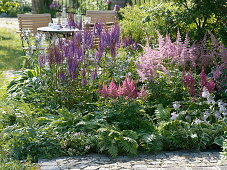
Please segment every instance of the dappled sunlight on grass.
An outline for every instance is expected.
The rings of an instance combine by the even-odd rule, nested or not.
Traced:
[[[15,29],[10,29],[0,28],[0,70],[17,70],[21,68],[22,67],[23,59],[23,51],[21,47],[21,41],[19,35],[20,34],[17,34]]]

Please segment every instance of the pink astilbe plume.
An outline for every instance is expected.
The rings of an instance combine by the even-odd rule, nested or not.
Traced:
[[[142,81],[149,80],[156,78],[157,74],[157,71],[162,71],[166,73],[168,71],[167,70],[164,66],[164,62],[162,62],[166,59],[171,59],[173,64],[177,64],[184,68],[184,69],[187,67],[191,68],[195,68],[196,66],[196,60],[197,58],[196,47],[194,43],[193,46],[189,47],[189,42],[187,33],[184,42],[182,42],[181,37],[179,30],[178,30],[176,42],[172,42],[170,38],[170,35],[167,34],[165,38],[162,37],[158,31],[158,39],[159,45],[158,49],[151,49],[148,44],[146,47],[142,47],[144,51],[143,55],[139,57],[137,67],[138,65],[138,67],[137,71],[142,80]]]
[[[141,89],[141,90],[138,94],[139,97],[143,99],[146,99],[148,97],[148,93],[145,87],[143,85]]]
[[[202,70],[200,74],[200,85],[203,89],[204,86],[206,86],[207,80],[206,74],[203,66],[202,69]]]
[[[118,88],[116,84],[115,85],[114,80],[112,80],[109,85],[108,88],[108,96],[112,97],[113,98],[119,97],[118,96]]]
[[[108,96],[108,89],[107,84],[106,86],[104,82],[101,90],[100,88],[98,91],[99,94],[105,98],[109,97]]]
[[[192,75],[192,74],[191,70],[188,74],[189,75],[185,75],[185,72],[182,73],[182,79],[184,87],[187,88],[190,94],[190,95],[194,97],[196,95],[195,88],[195,80]]]
[[[212,79],[211,77],[210,80],[207,82],[206,87],[209,92],[213,92],[215,88],[215,84],[213,80]]]
[[[141,91],[139,93],[138,91],[135,82],[132,80],[127,76],[121,85],[117,86],[114,82],[114,80],[112,80],[108,86],[108,88],[103,82],[103,86],[101,90],[100,88],[98,91],[99,94],[105,98],[111,98],[124,97],[126,100],[131,99],[136,99],[138,97],[145,99],[148,95],[147,90],[146,92],[145,87],[142,87]]]
[[[122,85],[119,90],[119,95],[124,96],[127,100],[128,98],[132,98],[134,99],[138,97],[136,86],[133,80],[130,80],[129,76],[128,78],[127,76],[125,80],[124,80]]]
[[[147,45],[146,47],[141,46],[144,50],[144,51],[143,55],[139,57],[137,67],[138,67],[137,71],[139,75],[142,79],[142,81],[154,79],[157,75],[157,71],[162,71],[166,72],[166,68],[162,64],[164,57],[165,56],[161,55],[160,51],[156,50],[150,48],[148,44]]]
[[[213,92],[215,88],[215,84],[212,79],[211,77],[209,81],[208,82],[207,77],[203,66],[202,69],[202,70],[200,74],[200,79],[201,93],[204,87],[206,87],[206,88],[209,92],[209,93]]]

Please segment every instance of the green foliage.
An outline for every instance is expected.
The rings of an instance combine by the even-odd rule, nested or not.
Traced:
[[[152,1],[151,3],[147,3],[140,6],[135,5],[134,7],[129,6],[125,8],[120,11],[124,19],[119,23],[121,23],[123,35],[126,36],[132,35],[134,40],[141,43],[144,43],[147,37],[155,45],[156,30],[160,31],[162,35],[163,34],[170,33],[175,35],[177,29],[184,33],[188,32],[192,42],[196,40],[201,40],[206,32],[209,30],[213,32],[216,36],[221,38],[226,45],[226,24],[224,24],[226,21],[226,4],[225,0],[204,1],[190,0],[170,0],[166,1]]]
[[[0,1],[0,14],[2,13],[6,13],[8,15],[12,17],[15,17],[18,13],[22,13],[29,12],[31,11],[31,7],[29,3],[21,1],[22,2],[17,1],[7,0],[4,0]]]
[[[108,8],[108,3],[104,2],[105,1],[95,0],[85,0],[87,1],[82,1],[81,6],[81,8],[83,8],[87,10],[107,10]]]
[[[175,120],[177,121],[164,122],[160,124],[159,128],[159,132],[162,137],[163,144],[164,150],[168,150],[187,149],[192,149],[197,147],[197,135],[191,131],[190,126],[190,124],[186,122]]]
[[[124,154],[135,155],[137,152],[138,144],[136,140],[138,137],[137,133],[131,130],[127,130],[119,131],[117,129],[111,128],[102,128],[98,129],[98,135],[96,136],[97,146],[100,152],[105,152],[109,154],[113,157],[115,157],[119,154]]]
[[[226,131],[227,126],[225,122],[221,122],[221,121],[217,123],[212,125],[207,123],[195,124],[190,125],[189,123],[179,120],[174,120],[176,121],[165,122],[161,123],[159,127],[158,127],[160,135],[162,136],[162,138],[164,149],[170,150],[183,149],[205,149],[214,147],[214,145],[218,146],[222,145],[224,136],[224,132]]]
[[[2,0],[4,1],[0,1],[0,13],[7,13],[13,10],[15,10],[19,7],[19,3],[12,1],[6,0]]]
[[[148,99],[147,99],[150,104],[151,105],[162,104],[164,107],[168,105],[173,105],[171,104],[175,101],[181,101],[187,96],[187,92],[185,88],[183,86],[181,78],[181,73],[179,70],[175,70],[171,69],[168,75],[161,73],[159,73],[159,75],[155,80],[150,82],[148,85],[149,95]]]
[[[170,111],[173,109],[168,108],[164,108],[162,104],[158,104],[157,109],[155,111],[155,115],[158,123],[159,123],[163,121],[163,122],[171,120],[170,119]]]
[[[126,130],[143,131],[147,131],[152,132],[154,129],[152,120],[148,114],[147,115],[142,105],[141,101],[128,101],[124,99],[120,99],[115,102],[110,102],[109,105],[106,110],[103,111],[106,117],[106,121],[110,124],[111,124],[117,127],[121,130]]]
[[[202,39],[207,30],[209,30],[216,33],[219,37],[223,38],[223,41],[226,35],[226,31],[223,35],[223,30],[226,30],[226,24],[224,24],[226,21],[227,8],[225,0],[215,0],[211,1],[207,0],[206,1],[188,0],[170,0],[177,3],[176,4],[176,5],[186,9],[177,16],[179,21],[180,20],[184,22],[184,25],[188,25],[190,29],[190,34],[193,34],[193,31],[196,39]]]
[[[7,157],[6,156],[4,153],[0,152],[0,169],[5,170],[34,170],[37,168],[28,161],[26,162],[23,162],[15,160],[10,159]]]
[[[61,146],[64,152],[71,156],[76,155],[81,155],[89,152],[91,148],[92,145],[95,145],[92,142],[91,138],[91,134],[86,134],[78,132],[69,132],[65,133],[63,138],[61,140]]]
[[[140,147],[139,149],[144,152],[157,152],[162,150],[163,148],[162,138],[161,135],[160,135],[156,133],[139,133],[139,147]]]
[[[120,10],[121,15],[123,16],[123,20],[121,21],[120,22],[122,30],[122,35],[128,37],[126,36],[132,35],[133,39],[137,42],[143,43],[144,44],[147,38],[154,44],[156,43],[155,39],[157,38],[156,30],[158,30],[162,33],[171,32],[171,33],[176,32],[177,28],[177,23],[175,23],[175,17],[182,9],[182,8],[175,6],[172,2],[152,1],[153,2],[143,4],[142,6],[138,6],[136,5],[132,7],[131,6],[127,6],[126,8]]]
[[[227,160],[227,137],[226,139],[227,135],[225,131],[225,140],[224,140],[222,148],[223,148],[223,153],[222,153],[224,161],[225,160]]]

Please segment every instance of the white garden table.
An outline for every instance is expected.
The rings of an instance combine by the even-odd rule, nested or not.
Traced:
[[[64,36],[62,37],[68,37],[73,35],[73,33],[79,31],[79,29],[75,28],[77,29],[65,28],[58,28],[50,26],[46,26],[48,27],[43,27],[37,28],[37,31],[40,32],[47,33],[52,37],[56,35],[58,37],[62,35]]]

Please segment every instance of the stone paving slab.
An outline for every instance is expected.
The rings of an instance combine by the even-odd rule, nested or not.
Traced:
[[[218,151],[206,152],[181,152],[178,151],[174,152],[162,152],[158,154],[143,154],[133,157],[124,156],[120,156],[117,158],[112,158],[104,155],[96,154],[91,154],[83,156],[69,157],[64,157],[51,160],[39,160],[38,164],[41,170],[227,170],[227,161],[221,160],[221,155]]]

